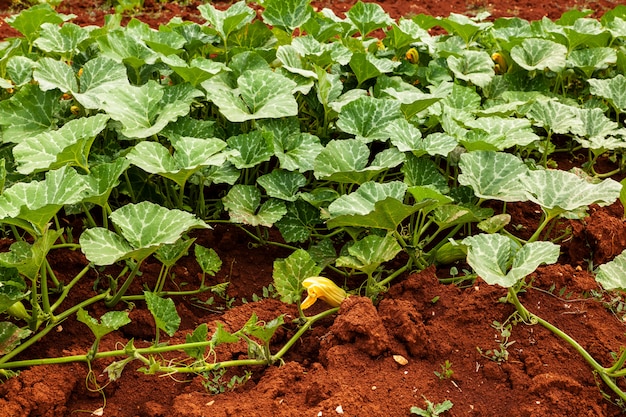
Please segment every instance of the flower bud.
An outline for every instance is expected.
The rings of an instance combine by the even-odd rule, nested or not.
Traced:
[[[318,298],[321,299],[331,306],[336,307],[340,305],[341,303],[347,296],[346,292],[329,279],[324,277],[317,276],[315,277],[310,277],[303,280],[302,284],[307,290],[308,295],[301,304],[302,311],[313,305]]]

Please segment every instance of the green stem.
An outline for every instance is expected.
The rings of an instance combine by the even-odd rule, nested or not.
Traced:
[[[409,264],[407,264],[402,267],[396,270],[386,278],[380,281],[378,284],[382,286],[386,285],[394,279],[406,271],[410,268]]]
[[[141,265],[145,258],[137,261],[137,262],[122,286],[115,294],[113,297],[105,301],[105,305],[110,308],[116,305],[131,285],[134,278],[138,272]]]
[[[72,288],[90,269],[90,265],[86,265],[70,282],[66,285],[65,285],[61,294],[57,300],[50,308],[51,312],[54,312],[61,304],[65,299]]]
[[[105,298],[109,292],[105,292],[96,296],[86,300],[74,306],[55,317],[55,320],[49,324],[42,330],[10,352],[0,358],[0,368],[13,368],[18,366],[6,366],[5,363],[35,343],[47,334],[51,330],[56,327],[58,323],[76,313],[81,308],[85,307]]]

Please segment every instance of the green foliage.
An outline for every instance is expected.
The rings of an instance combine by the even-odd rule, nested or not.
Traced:
[[[304,279],[328,272],[364,281],[353,290],[374,297],[402,272],[423,269],[435,262],[453,262],[464,257],[484,281],[506,287],[522,321],[542,320],[526,310],[517,297],[528,275],[542,264],[556,262],[560,247],[546,240],[559,216],[580,218],[591,204],[607,205],[626,198],[621,184],[608,177],[623,170],[626,139],[622,113],[626,110],[623,40],[626,28],[618,12],[601,20],[587,19],[585,13],[569,12],[557,21],[472,18],[456,14],[443,18],[423,16],[393,21],[377,3],[357,2],[342,19],[329,11],[315,12],[308,0],[264,0],[260,16],[242,0],[221,11],[209,3],[198,7],[205,24],[174,20],[156,30],[133,18],[123,27],[120,16],[109,18],[104,28],[82,28],[43,3],[6,19],[24,38],[9,39],[1,52],[0,140],[4,148],[0,164],[0,221],[19,240],[0,256],[3,273],[0,308],[27,325],[4,322],[0,336],[0,368],[20,352],[20,341],[76,313],[98,336],[118,326],[105,314],[99,323],[81,310],[96,302],[146,301],[159,329],[172,336],[178,328],[175,295],[162,291],[170,269],[192,250],[203,273],[200,288],[187,294],[212,290],[203,281],[222,267],[218,255],[186,235],[193,229],[204,229],[214,220],[239,224],[259,244],[279,244],[293,253],[274,263],[274,287],[283,302],[299,303]],[[190,367],[161,363],[159,345],[141,351],[130,341],[107,371],[115,379],[130,360],[142,360],[144,372],[191,372],[205,375],[219,391],[224,383],[205,358],[218,343],[247,343],[249,356],[241,365],[274,364],[319,316],[300,315],[297,334],[276,355],[270,352],[269,341],[284,319],[263,323],[254,315],[243,328],[231,334],[218,325],[210,337],[208,327],[199,327],[177,348],[189,355]],[[101,267],[119,263],[121,273],[101,284],[102,293],[60,311],[69,291],[90,269],[86,268],[64,286],[54,275],[46,256],[60,244],[83,252],[90,262]],[[527,201],[540,205],[542,218],[529,239],[523,241],[508,225],[513,219],[499,209],[503,204]],[[150,255],[164,265],[156,286],[143,294],[125,294]],[[590,152],[582,173],[551,169],[553,153],[583,147]],[[69,242],[59,217],[65,212],[84,212],[86,226],[77,243]],[[622,256],[598,269],[597,278],[606,288],[622,288]],[[614,172],[598,174],[593,165],[605,153],[617,165]],[[587,359],[607,383],[617,376]],[[118,2],[119,13],[142,5],[140,1]],[[267,229],[276,226],[283,238],[270,243]],[[435,415],[449,409],[429,402],[426,412]],[[428,30],[439,25],[448,33],[432,36]],[[99,358],[96,343],[87,360]]]

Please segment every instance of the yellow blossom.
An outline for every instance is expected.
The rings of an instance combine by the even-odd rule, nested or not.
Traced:
[[[310,277],[303,280],[302,284],[307,290],[308,295],[301,304],[302,311],[313,305],[318,298],[321,299],[331,306],[336,307],[340,305],[341,303],[347,296],[346,292],[329,279],[324,277],[317,276],[315,277]]]
[[[413,64],[417,64],[419,61],[419,55],[418,51],[414,48],[410,48],[406,53],[405,56],[407,60]]]

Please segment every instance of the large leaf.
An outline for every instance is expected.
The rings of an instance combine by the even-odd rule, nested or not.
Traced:
[[[224,208],[228,211],[231,221],[239,223],[249,224],[253,226],[260,225],[270,227],[276,222],[281,219],[286,212],[285,202],[274,199],[270,199],[261,204],[261,193],[255,186],[241,185],[234,185],[223,199]]]
[[[527,70],[532,71],[534,70],[541,71],[548,69],[555,72],[560,72],[564,70],[566,65],[567,48],[560,44],[546,39],[534,38],[530,38],[524,40],[520,45],[516,46],[511,49],[511,58],[519,65]]]
[[[83,65],[83,72],[80,78],[80,87],[79,91],[72,91],[74,98],[83,106],[88,109],[97,109],[101,108],[103,98],[106,97],[105,93],[119,89],[126,89],[129,85],[126,68],[123,64],[102,56],[98,56]]]
[[[407,189],[407,185],[398,181],[393,181],[385,183],[367,182],[361,185],[357,191],[349,194],[343,195],[329,205],[328,210],[333,218],[339,216],[356,214],[365,215],[374,211],[376,202],[384,200],[389,197],[394,198],[399,201],[403,201]]]
[[[536,171],[528,171],[525,176],[519,177],[526,190],[528,199],[547,209],[557,209],[565,211],[572,211],[592,204],[607,205],[612,203],[620,197],[621,184],[611,179],[607,179],[599,183],[593,183],[570,172],[554,170],[538,170]]]
[[[330,228],[351,226],[358,227],[381,229],[389,231],[393,231],[408,217],[417,211],[431,205],[431,201],[425,201],[412,205],[406,205],[394,197],[386,197],[385,199],[375,202],[373,210],[366,214],[346,214],[335,217],[327,221],[327,226]]]
[[[469,150],[480,149],[487,147],[499,150],[504,150],[516,146],[525,146],[541,139],[533,130],[530,121],[524,118],[517,118],[507,117],[489,116],[487,117],[480,117],[475,120],[466,121],[465,125],[473,129],[484,131],[486,135],[477,135],[475,142],[468,136],[464,138],[459,138],[460,142]]]
[[[125,158],[117,158],[114,162],[99,164],[91,168],[89,175],[85,179],[88,186],[84,197],[82,201],[86,203],[91,203],[103,207],[107,204],[110,195],[113,190],[119,183],[119,179],[130,164]]]
[[[375,235],[370,235],[358,241],[347,249],[349,255],[340,256],[336,261],[337,267],[345,267],[357,269],[367,273],[368,275],[372,273],[384,262],[392,260],[402,249],[392,234],[388,234],[383,237]]]
[[[265,0],[263,4],[265,8],[262,15],[263,21],[269,25],[284,28],[291,32],[295,29],[305,24],[313,15],[313,7],[309,4],[311,0]]]
[[[87,184],[84,178],[76,173],[74,169],[65,166],[57,170],[48,172],[44,181],[23,182],[17,183],[4,191],[0,198],[0,218],[7,222],[9,218],[17,218],[25,220],[34,225],[38,232],[42,232],[46,225],[63,205],[76,203],[82,200],[82,194],[87,188]]]
[[[76,91],[78,90],[78,85],[74,71],[67,63],[50,58],[44,57],[38,61],[35,69],[33,73],[33,79],[38,82],[41,89],[45,91],[57,88],[63,92]]]
[[[298,115],[298,105],[292,92],[297,84],[282,75],[265,69],[245,71],[237,80],[237,88],[233,89],[226,84],[213,78],[201,84],[207,92],[207,98],[212,101],[218,106],[221,113],[231,122],[242,122],[255,119],[288,117]]]
[[[271,136],[259,130],[255,130],[251,132],[231,137],[227,141],[229,147],[237,151],[237,153],[230,156],[229,161],[233,163],[238,169],[250,168],[269,160],[273,154],[273,145],[271,140]]]
[[[208,139],[200,139],[184,137],[175,141],[173,145],[175,151],[172,156],[165,146],[155,142],[141,141],[125,156],[130,162],[148,172],[161,175],[174,181],[182,187],[193,173],[205,166],[214,165],[219,166],[225,162],[226,155],[218,153],[226,147],[226,142],[216,138]]]
[[[257,180],[258,184],[264,188],[268,196],[288,201],[295,201],[297,198],[297,191],[306,184],[306,177],[298,172],[294,172],[281,170],[273,170],[271,173],[260,176]]]
[[[519,178],[529,170],[523,161],[514,155],[500,152],[478,151],[462,154],[459,164],[462,173],[458,175],[458,180],[461,185],[471,186],[476,196],[485,199],[495,199],[510,202],[527,200],[525,189]]]
[[[322,222],[320,216],[320,211],[311,204],[303,200],[299,199],[294,202],[286,204],[287,212],[276,224],[286,242],[304,242],[308,240],[317,225]]]
[[[342,107],[337,123],[337,127],[347,133],[354,134],[356,138],[365,142],[370,142],[374,140],[386,140],[390,137],[386,130],[387,125],[398,118],[402,117],[400,110],[400,104],[395,100],[379,99],[369,96],[363,96],[349,103]]]
[[[467,259],[468,263],[484,281],[491,285],[496,284],[506,288],[511,287],[531,273],[542,264],[554,264],[558,259],[560,247],[550,242],[541,241],[529,243],[521,246],[512,239],[506,236],[498,234],[480,234],[464,238],[462,243],[468,246]]]
[[[626,251],[624,251],[611,261],[599,266],[595,272],[595,277],[605,290],[626,289]]]
[[[169,123],[184,115],[189,114],[191,102],[202,93],[194,88],[189,84],[178,84],[171,87],[163,87],[155,81],[150,81],[142,86],[128,86],[122,89],[117,89],[110,91],[102,92],[97,95],[102,107],[112,119],[119,121],[122,125],[121,131],[126,137],[145,138],[158,133]]]
[[[448,65],[457,79],[464,80],[483,88],[487,86],[495,76],[493,62],[488,54],[483,51],[477,51],[467,50],[459,57],[451,55],[447,58]]]
[[[346,12],[346,16],[357,29],[360,35],[364,37],[377,29],[385,28],[392,25],[394,22],[379,4],[375,3],[366,3],[359,1]]]
[[[136,204],[128,204],[116,210],[109,216],[121,231],[122,236],[105,229],[97,227],[86,230],[80,237],[81,248],[88,259],[98,265],[108,265],[125,258],[143,259],[155,251],[161,245],[175,243],[184,233],[193,228],[210,228],[207,224],[189,213],[178,210],[171,210],[149,202],[144,202]]]
[[[302,249],[298,249],[291,254],[288,258],[274,261],[273,270],[273,278],[274,286],[281,297],[281,301],[288,303],[295,303],[300,301],[303,288],[301,282],[308,277],[318,276],[322,269],[316,265],[309,253]]]
[[[626,77],[622,74],[617,74],[616,76],[608,79],[589,79],[588,81],[590,85],[590,92],[595,95],[605,98],[611,101],[615,107],[623,111],[626,111]]]
[[[17,143],[27,138],[45,131],[51,130],[55,127],[60,110],[60,102],[61,92],[56,90],[50,91],[43,91],[36,85],[27,85],[11,98],[0,102],[0,124],[3,128],[2,133],[2,141]]]
[[[243,28],[246,24],[251,23],[256,15],[253,9],[247,6],[245,1],[240,1],[231,5],[225,10],[219,10],[209,3],[198,6],[198,10],[203,18],[208,22],[223,39],[226,39],[231,33]]]
[[[347,139],[343,140],[332,140],[326,146],[318,155],[314,162],[314,174],[316,178],[321,179],[344,183],[351,183],[362,184],[372,179],[382,172],[388,169],[396,166],[402,163],[404,159],[403,155],[391,150],[385,152],[381,152],[372,162],[370,166],[367,166],[369,160],[370,152],[366,144],[357,139]],[[385,159],[385,155],[391,156],[391,158]]]
[[[33,172],[48,169],[55,169],[65,165],[71,165],[81,167],[88,171],[88,158],[91,145],[96,136],[105,128],[109,118],[101,113],[91,117],[85,117],[69,121],[59,129],[42,133],[25,139],[14,147],[13,153],[18,166],[17,170],[23,174],[29,174]]]

